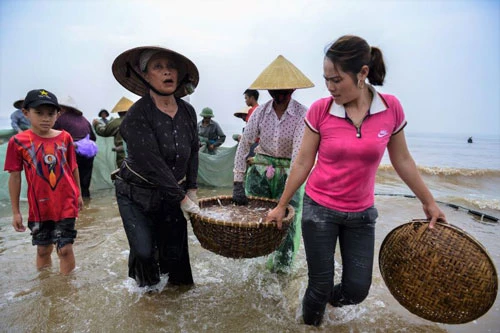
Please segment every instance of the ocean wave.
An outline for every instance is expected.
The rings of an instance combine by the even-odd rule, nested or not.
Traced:
[[[500,170],[494,169],[475,169],[463,168],[441,167],[437,167],[417,166],[420,173],[424,175],[445,176],[471,176],[500,177]],[[395,171],[392,165],[388,164],[384,164],[379,166],[378,171]]]
[[[459,197],[450,197],[452,202],[462,206],[471,207],[483,210],[486,210],[486,213],[494,212],[496,217],[500,218],[497,213],[500,212],[500,199],[490,198],[481,198]]]

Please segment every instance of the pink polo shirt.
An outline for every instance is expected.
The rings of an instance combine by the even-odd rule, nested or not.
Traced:
[[[335,103],[332,96],[315,101],[308,111],[305,120],[309,128],[320,135],[321,139],[318,148],[317,161],[308,179],[305,190],[312,199],[319,204],[332,209],[345,212],[360,212],[374,205],[374,197],[375,179],[377,170],[391,136],[403,129],[406,124],[405,116],[401,104],[395,96],[377,93],[373,87],[368,87],[375,93],[371,104],[369,114],[361,124],[358,137],[356,127],[347,119],[344,107]]]

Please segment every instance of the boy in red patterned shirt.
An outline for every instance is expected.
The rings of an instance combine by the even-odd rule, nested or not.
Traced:
[[[27,229],[23,224],[23,220],[19,205],[21,186],[21,172],[24,170],[28,186],[28,204],[29,208],[28,227],[31,231],[33,245],[37,245],[36,265],[39,270],[50,265],[53,245],[57,245],[57,253],[60,260],[60,272],[65,275],[69,274],[75,267],[75,260],[72,245],[76,236],[75,221],[83,205],[83,201],[80,191],[79,177],[74,145],[69,133],[52,129],[56,120],[60,108],[56,96],[44,89],[38,89],[28,92],[23,104],[23,113],[31,122],[31,128],[14,136],[9,140],[4,169],[10,173],[9,184],[9,191],[13,215],[13,228],[19,232],[23,232]]]

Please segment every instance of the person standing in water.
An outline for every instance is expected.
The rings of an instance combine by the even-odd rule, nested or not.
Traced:
[[[192,106],[181,98],[193,92],[199,81],[198,70],[192,61],[177,52],[162,47],[146,46],[128,50],[119,55],[112,64],[112,71],[117,81],[127,89],[142,97],[131,106],[120,126],[120,132],[127,146],[127,156],[121,166],[114,181],[118,206],[130,248],[128,265],[129,269],[128,276],[136,280],[139,286],[152,286],[160,282],[160,274],[168,274],[168,283],[176,285],[192,285],[193,279],[189,256],[187,222],[190,213],[200,212],[197,202],[197,180],[199,143],[196,112]]]
[[[250,87],[250,89],[266,89],[271,96],[271,100],[257,107],[249,119],[238,146],[235,158],[233,191],[232,200],[239,205],[244,205],[248,203],[247,195],[276,199],[280,198],[289,174],[289,167],[299,151],[305,125],[304,120],[307,108],[291,97],[296,89],[313,87],[314,85],[300,70],[284,57],[280,55],[262,72]],[[271,270],[277,272],[289,272],[300,243],[300,215],[301,191],[298,190],[292,204],[296,210],[296,214],[285,239],[277,251],[270,255],[267,266]],[[255,150],[255,156],[246,160],[251,148],[257,138],[261,138]],[[247,170],[247,160],[249,164]]]
[[[4,169],[10,173],[9,180],[9,191],[13,217],[12,225],[17,232],[22,232],[26,230],[20,210],[21,172],[24,170],[28,186],[28,204],[29,208],[28,227],[31,231],[32,239],[32,244],[37,246],[36,265],[39,270],[51,265],[51,254],[56,243],[56,251],[60,261],[59,267],[61,274],[68,275],[75,267],[75,259],[73,249],[73,244],[77,234],[75,227],[75,221],[83,205],[83,200],[80,193],[78,169],[74,145],[71,135],[65,131],[59,131],[52,128],[57,118],[60,107],[56,96],[45,89],[36,89],[28,92],[24,101],[22,108],[24,114],[30,121],[32,127],[10,138],[7,149]]]
[[[375,176],[386,147],[395,170],[422,203],[425,215],[430,221],[430,229],[438,220],[447,221],[421,177],[406,144],[404,128],[407,124],[402,106],[395,96],[377,92],[373,85],[383,85],[386,71],[381,49],[371,46],[361,37],[347,35],[339,38],[327,49],[323,63],[324,80],[331,96],[318,100],[312,104],[305,118],[306,128],[299,154],[294,162],[286,185],[277,207],[268,214],[266,221],[276,221],[280,228],[287,206],[297,190],[307,179],[303,204],[302,228],[309,280],[302,304],[303,318],[306,325],[321,325],[327,302],[336,307],[361,303],[367,296],[372,280],[375,234],[375,223],[378,213],[374,205]],[[342,264],[341,282],[334,286],[334,258],[337,240],[339,241]]]
[[[80,182],[83,199],[90,199],[90,187],[91,183],[94,159],[97,153],[96,136],[89,121],[83,116],[83,112],[79,109],[72,97],[67,96],[60,102],[61,112],[54,125],[54,129],[67,131],[72,137],[76,146],[77,161],[79,170]]]

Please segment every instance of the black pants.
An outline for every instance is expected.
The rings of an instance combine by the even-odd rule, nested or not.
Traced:
[[[155,189],[146,189],[130,185],[118,178],[115,182],[117,199],[120,213],[129,244],[130,250],[128,266],[129,266],[129,277],[134,278],[140,287],[157,284],[160,280],[160,274],[168,274],[168,282],[177,285],[191,285],[193,281],[188,249],[187,222],[178,203],[174,204],[165,201]]]
[[[93,166],[94,157],[90,158],[77,154],[76,155],[77,161],[80,181],[81,191],[82,197],[89,198],[90,194],[89,189],[91,181]]]
[[[375,221],[378,216],[376,208],[372,207],[362,212],[350,213],[335,211],[318,204],[305,194],[304,198],[302,224],[303,237],[308,268],[308,284],[303,301],[303,317],[305,324],[318,326],[321,322],[328,302],[335,306],[358,304],[366,298],[371,284],[373,264],[375,229]],[[334,258],[337,239],[339,243],[342,261],[342,273],[341,282],[334,286]]]

